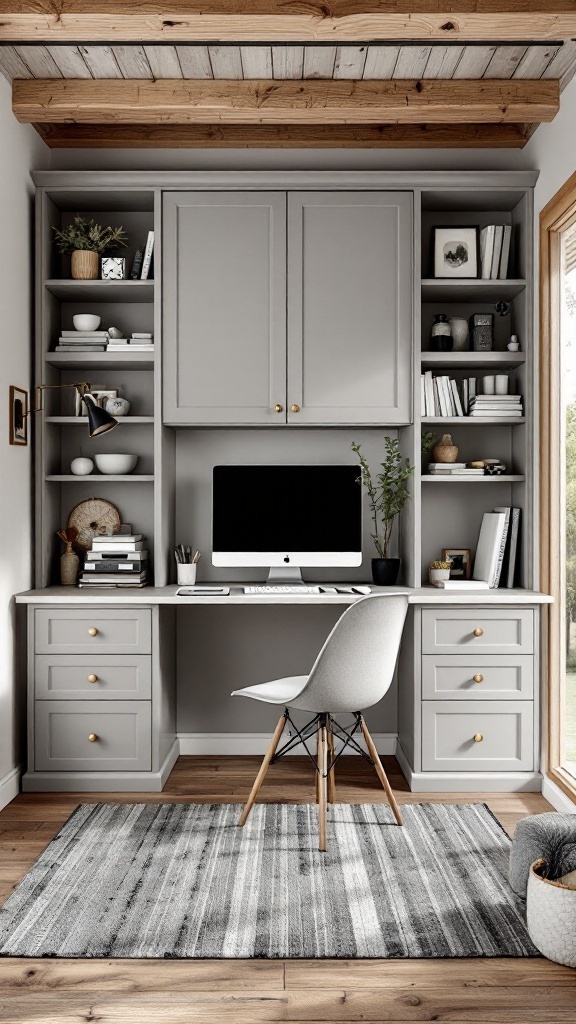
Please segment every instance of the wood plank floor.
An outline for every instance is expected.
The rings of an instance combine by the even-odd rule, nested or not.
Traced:
[[[576,972],[545,960],[507,959],[371,961],[170,961],[1,959],[0,964],[0,1023],[5,1024],[64,1024],[84,1022],[107,1024],[264,1024],[268,1022],[380,1022],[431,1021],[486,1024],[576,1024]],[[243,802],[259,766],[259,758],[215,758],[181,757],[162,794],[23,794],[0,813],[0,902],[12,890],[79,802],[109,801],[146,802]],[[384,763],[399,803],[485,801],[510,833],[522,816],[552,809],[539,794],[441,794],[430,796],[410,793],[394,759],[387,758]],[[259,797],[268,801],[308,802],[314,800],[314,782],[306,759],[289,757],[272,767]],[[336,798],[342,802],[381,802],[385,797],[371,769],[360,758],[349,757],[339,763]]]

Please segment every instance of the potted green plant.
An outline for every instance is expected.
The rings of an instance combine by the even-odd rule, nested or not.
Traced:
[[[434,586],[436,586],[442,581],[449,580],[452,563],[451,561],[436,560],[428,564],[429,576],[429,583]]]
[[[71,273],[73,279],[91,280],[99,278],[99,256],[118,247],[127,245],[127,239],[122,227],[104,227],[92,220],[86,221],[80,214],[76,214],[72,222],[62,230],[53,227],[56,244],[61,254],[71,253]]]
[[[369,498],[373,527],[372,538],[379,556],[372,559],[372,575],[374,584],[384,586],[397,584],[400,567],[400,559],[388,557],[393,525],[396,518],[402,511],[409,497],[407,481],[414,472],[414,466],[409,465],[409,460],[402,459],[398,439],[386,437],[384,441],[385,451],[380,473],[373,477],[367,462],[362,454],[360,445],[353,441],[352,449],[358,456],[362,473],[358,481],[364,484]]]

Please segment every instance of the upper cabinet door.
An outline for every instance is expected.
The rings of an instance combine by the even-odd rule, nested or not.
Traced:
[[[286,371],[286,202],[285,193],[239,192],[166,193],[164,197],[164,265],[163,282],[164,422],[171,424],[273,424],[285,421]]]
[[[302,192],[288,195],[288,422],[296,424],[393,424],[409,422],[412,336],[412,193],[374,192]]]

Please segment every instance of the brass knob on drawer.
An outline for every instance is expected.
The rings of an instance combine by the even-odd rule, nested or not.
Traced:
[[[274,407],[274,411],[277,413],[282,413],[283,411],[283,406],[280,404],[276,404]]]
[[[92,637],[96,637],[98,634],[98,629],[94,627],[90,627],[88,631],[88,635]]]
[[[478,637],[482,636],[484,631],[481,627],[477,627],[473,632],[474,636]]]
[[[474,675],[473,680],[476,683],[482,683],[484,678],[482,674],[478,674]]]
[[[478,733],[476,733],[473,738],[475,742],[479,742],[483,741],[484,738],[482,734]]]
[[[87,678],[89,683],[96,683],[98,680],[98,676],[94,674],[90,674]]]
[[[292,404],[291,407],[291,412],[296,413],[297,413],[301,410],[300,409],[299,405],[295,404]]]
[[[88,737],[89,741],[92,743],[97,741],[99,737],[95,733],[91,733]]]

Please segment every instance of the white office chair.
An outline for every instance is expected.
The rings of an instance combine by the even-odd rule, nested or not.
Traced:
[[[361,754],[373,765],[384,788],[398,825],[404,824],[398,806],[361,712],[381,700],[391,686],[408,606],[407,596],[398,594],[376,594],[357,601],[344,612],[328,637],[309,675],[282,678],[234,691],[232,696],[244,696],[269,703],[285,706],[239,822],[240,827],[245,824],[270,765],[301,742],[314,764],[317,774],[317,800],[319,807],[319,850],[326,850],[326,804],[334,801],[334,765],[348,746]],[[300,731],[290,717],[290,708],[313,713],[314,717]],[[355,722],[348,730],[335,721],[334,714],[353,713]],[[287,722],[295,733],[277,753],[278,744]],[[368,749],[368,756],[353,737],[361,729]],[[306,741],[317,734],[317,752],[315,758]],[[343,745],[336,755],[334,738],[341,740]]]

